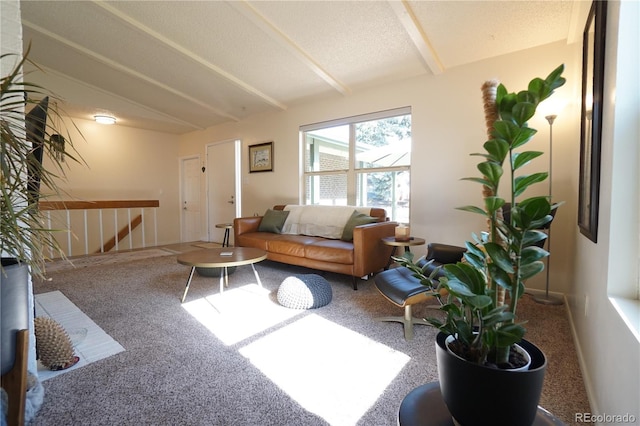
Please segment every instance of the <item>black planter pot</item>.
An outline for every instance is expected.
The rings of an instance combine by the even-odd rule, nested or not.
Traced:
[[[436,341],[436,351],[439,379],[442,396],[452,416],[462,426],[484,425],[531,426],[535,419],[542,389],[547,363],[544,353],[530,342],[523,340],[519,344],[531,355],[531,365],[529,370],[516,372],[491,368],[470,363],[449,352],[445,345],[446,334],[439,332]]]
[[[2,258],[2,270],[0,273],[0,307],[1,323],[0,336],[1,340],[0,351],[0,369],[2,374],[4,374],[13,367],[15,359],[16,336],[17,330],[29,329],[29,278],[28,267],[24,264],[18,263],[16,259],[10,258]]]

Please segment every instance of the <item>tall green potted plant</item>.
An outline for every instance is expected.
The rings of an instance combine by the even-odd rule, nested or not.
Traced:
[[[2,266],[0,272],[0,284],[2,308],[2,347],[1,366],[3,375],[13,364],[13,350],[16,330],[28,328],[28,304],[29,276],[44,277],[47,254],[51,252],[64,258],[64,252],[52,236],[53,229],[47,228],[44,215],[39,209],[40,185],[53,195],[59,193],[58,182],[64,178],[63,158],[67,161],[81,162],[74,149],[67,128],[56,128],[56,123],[62,126],[64,122],[58,113],[56,98],[39,86],[23,81],[23,69],[29,50],[24,55],[2,54],[0,60],[4,64],[14,62],[10,72],[2,77],[0,85],[0,167],[1,175],[0,198],[0,250],[2,257]],[[44,168],[42,161],[44,155],[50,156],[52,168]],[[66,135],[67,143],[60,145],[60,135]],[[33,106],[27,115],[28,106]]]
[[[537,106],[566,82],[562,75],[564,68],[562,64],[543,79],[532,79],[527,89],[516,93],[509,93],[502,83],[488,82],[483,86],[488,139],[484,144],[484,152],[473,154],[483,159],[476,167],[482,176],[465,179],[482,185],[484,206],[465,206],[458,209],[482,215],[486,220],[488,229],[467,242],[463,261],[445,266],[437,290],[447,289],[448,297],[441,308],[446,314],[444,319],[430,318],[429,322],[439,329],[436,346],[441,392],[452,415],[460,424],[530,425],[535,419],[546,363],[545,355],[533,345],[523,339],[525,328],[517,319],[518,300],[525,294],[525,281],[545,269],[542,261],[549,253],[542,248],[547,235],[541,230],[553,219],[552,210],[558,207],[546,196],[527,197],[526,192],[533,185],[547,179],[548,172],[524,173],[525,167],[543,152],[521,150],[537,132],[526,124],[534,116]],[[523,371],[515,372],[510,369],[519,365],[514,347],[518,343],[530,353],[531,365]],[[426,285],[435,284],[410,257],[399,261]],[[503,215],[503,208],[510,205],[510,215]],[[497,400],[501,406],[492,410]],[[500,196],[502,190],[508,195]]]

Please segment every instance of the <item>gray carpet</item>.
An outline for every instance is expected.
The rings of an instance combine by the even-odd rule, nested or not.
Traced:
[[[250,266],[239,267],[230,277],[229,289],[218,295],[218,280],[195,275],[185,305],[179,304],[189,268],[176,263],[175,255],[50,273],[51,281],[35,283],[35,293],[59,290],[123,347],[125,351],[44,382],[45,401],[33,425],[134,425],[397,425],[397,411],[403,397],[415,387],[437,379],[434,343],[435,329],[417,325],[413,342],[405,342],[401,324],[375,322],[375,316],[401,315],[401,311],[382,298],[371,281],[362,281],[354,292],[348,276],[323,274],[332,285],[333,301],[322,308],[296,312],[278,306],[274,293],[284,278],[292,274],[317,272],[266,261],[255,265],[266,291],[261,293]],[[540,346],[549,359],[541,405],[570,425],[576,412],[590,412],[564,306],[543,306],[524,296],[520,314],[529,321],[527,338]],[[423,305],[414,311],[418,316],[427,314]]]

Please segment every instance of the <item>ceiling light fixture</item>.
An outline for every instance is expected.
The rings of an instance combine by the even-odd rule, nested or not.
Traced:
[[[95,115],[94,118],[97,123],[110,125],[116,123],[116,118],[112,116],[104,115]]]

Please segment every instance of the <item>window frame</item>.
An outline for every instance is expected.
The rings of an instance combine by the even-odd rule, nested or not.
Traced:
[[[408,106],[331,120],[300,126],[299,130],[300,148],[301,155],[300,159],[301,189],[299,198],[301,204],[305,204],[307,200],[307,183],[316,176],[346,176],[346,201],[347,205],[358,205],[358,187],[359,175],[378,173],[406,172],[411,174],[411,157],[408,165],[377,167],[356,167],[356,124],[364,122],[373,121],[408,115],[412,115],[411,107]],[[341,126],[349,126],[348,153],[348,169],[339,168],[332,170],[322,170],[314,171],[306,169],[306,136],[307,132]],[[393,218],[395,213],[392,211],[388,214]],[[410,212],[410,201],[409,199],[408,211]],[[395,210],[392,204],[391,209]]]

